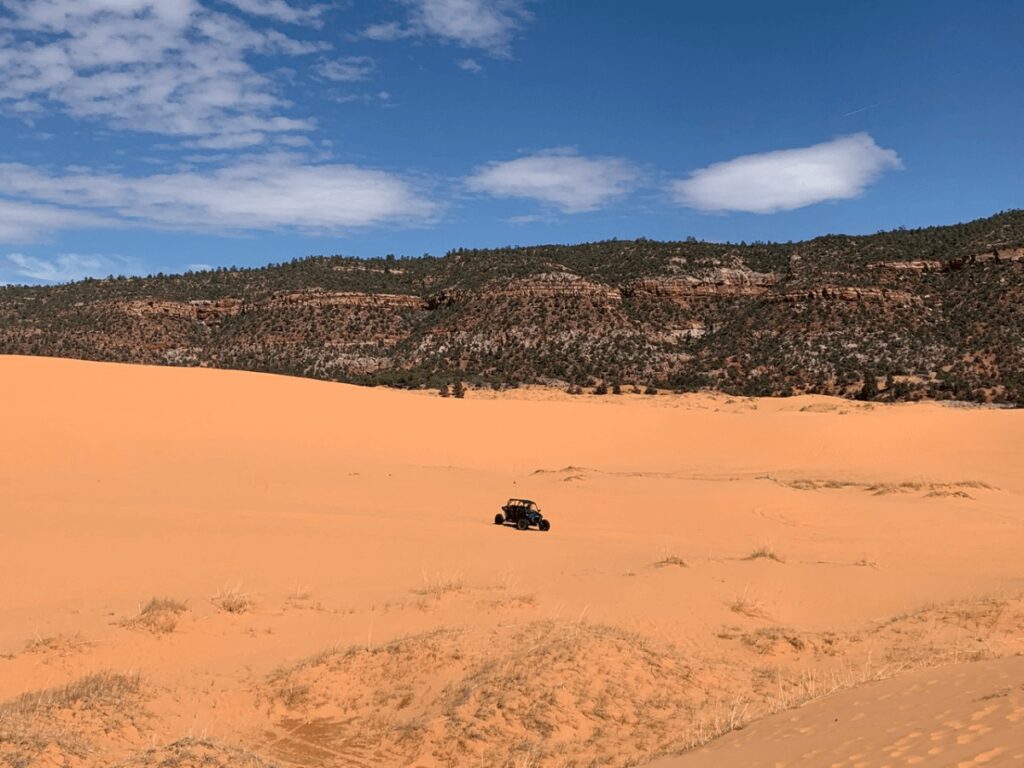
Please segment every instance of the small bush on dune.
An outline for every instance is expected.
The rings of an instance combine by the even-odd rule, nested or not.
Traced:
[[[187,604],[176,599],[164,597],[154,597],[140,607],[139,611],[135,616],[122,620],[121,625],[128,628],[141,629],[157,634],[164,634],[172,632],[176,629],[179,615],[189,609]]]
[[[770,545],[763,545],[756,549],[744,559],[749,560],[766,559],[781,563],[785,563],[785,559],[776,553]]]
[[[237,585],[233,587],[223,589],[213,596],[211,600],[216,607],[226,612],[234,614],[242,614],[247,612],[254,607],[254,602],[246,593],[242,592],[240,586]]]
[[[683,558],[675,555],[669,555],[652,564],[654,568],[674,567],[686,568],[688,565]]]

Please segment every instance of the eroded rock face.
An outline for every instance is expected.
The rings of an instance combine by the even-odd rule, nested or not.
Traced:
[[[242,311],[243,303],[240,299],[177,301],[157,299],[136,299],[115,303],[117,307],[126,313],[141,318],[159,316],[196,321],[212,326],[219,325],[225,317],[235,316]]]
[[[877,288],[844,286],[826,286],[809,290],[785,292],[769,297],[770,301],[797,302],[812,300],[837,301],[848,302],[870,302],[896,306],[918,306],[923,304],[923,299],[915,294],[906,291]]]
[[[142,318],[153,316],[161,316],[191,320],[196,319],[196,309],[188,302],[183,302],[155,299],[137,299],[120,302],[114,302],[113,306],[127,314]]]
[[[899,273],[911,273],[944,272],[961,269],[975,264],[1008,263],[1024,262],[1024,248],[1013,248],[1011,249],[999,249],[962,258],[956,258],[948,261],[932,260],[917,260],[880,262],[869,265],[873,268],[881,269]]]
[[[623,297],[621,289],[602,283],[594,282],[575,274],[566,272],[548,272],[528,277],[490,283],[477,290],[458,289],[441,292],[432,298],[431,306],[446,306],[464,304],[471,302],[504,300],[511,299],[534,300],[552,298],[589,299],[601,303],[620,304]]]
[[[647,278],[635,281],[628,288],[629,294],[638,298],[665,299],[679,301],[688,301],[693,298],[723,296],[758,296],[764,294],[781,280],[781,276],[775,273],[760,273],[748,269],[723,267],[709,271],[698,277]]]
[[[914,273],[935,272],[944,271],[945,267],[945,263],[937,260],[914,260],[910,261],[881,262],[870,265],[873,268],[882,269],[900,273]]]
[[[621,302],[622,296],[620,289],[604,284],[591,281],[572,273],[562,272],[552,272],[510,281],[503,285],[486,286],[480,293],[485,296],[500,297],[526,297],[535,298],[558,297],[580,297],[595,298],[610,302]]]
[[[271,308],[276,309],[296,307],[314,307],[319,308],[333,306],[403,308],[422,310],[428,308],[428,302],[421,297],[401,294],[353,292],[334,292],[317,289],[311,289],[302,291],[276,294],[269,299],[256,305],[261,308]]]
[[[1024,248],[1015,248],[1011,249],[998,249],[990,253],[977,254],[969,259],[969,263],[1011,263],[1024,261]]]
[[[195,319],[209,326],[215,326],[220,324],[224,318],[238,315],[243,309],[243,300],[230,298],[217,300],[195,300],[188,302],[195,309]]]

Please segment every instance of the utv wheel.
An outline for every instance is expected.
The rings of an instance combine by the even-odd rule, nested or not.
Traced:
[[[495,525],[503,525],[505,521],[504,516],[500,513],[495,515],[494,522]]]
[[[523,531],[527,530],[529,527],[529,522],[525,519],[522,518],[517,521],[516,526],[518,530]]]
[[[550,528],[550,522],[547,520],[542,520],[538,523],[538,527],[540,531],[548,531]]]

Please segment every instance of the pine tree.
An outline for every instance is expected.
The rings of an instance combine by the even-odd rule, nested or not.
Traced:
[[[857,399],[865,401],[875,400],[879,393],[876,377],[870,371],[866,371],[862,374],[864,383]]]

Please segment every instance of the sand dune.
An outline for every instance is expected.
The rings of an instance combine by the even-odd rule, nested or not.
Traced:
[[[745,729],[677,759],[679,765],[746,765],[754,753],[793,761],[814,750],[857,764],[847,740],[864,739],[865,766],[882,765],[887,744],[917,757],[915,697],[940,685],[951,698],[927,703],[961,721],[975,713],[962,697],[1021,670],[1009,657],[1024,652],[1024,412],[922,404],[881,407],[821,398],[750,400],[707,395],[575,397],[545,390],[471,394],[464,400],[244,373],[0,357],[5,412],[0,450],[0,763],[36,765],[257,765],[637,765],[696,746],[751,721]],[[957,728],[937,724],[945,760],[1009,759],[1024,746],[1024,729],[1000,726],[961,746]],[[512,494],[536,498],[553,524],[549,534],[498,528],[491,521],[498,506]],[[1012,716],[1020,698],[1011,690],[1000,702],[989,721]],[[792,752],[772,735],[807,727]],[[847,723],[841,737],[821,725],[841,710]],[[871,723],[891,721],[896,730],[883,739]]]
[[[656,761],[649,768],[712,768],[734,766],[782,768],[786,766],[938,766],[1024,765],[1024,658],[1016,657],[989,662],[980,662],[918,671],[819,700],[802,708],[769,717],[685,756]]]

